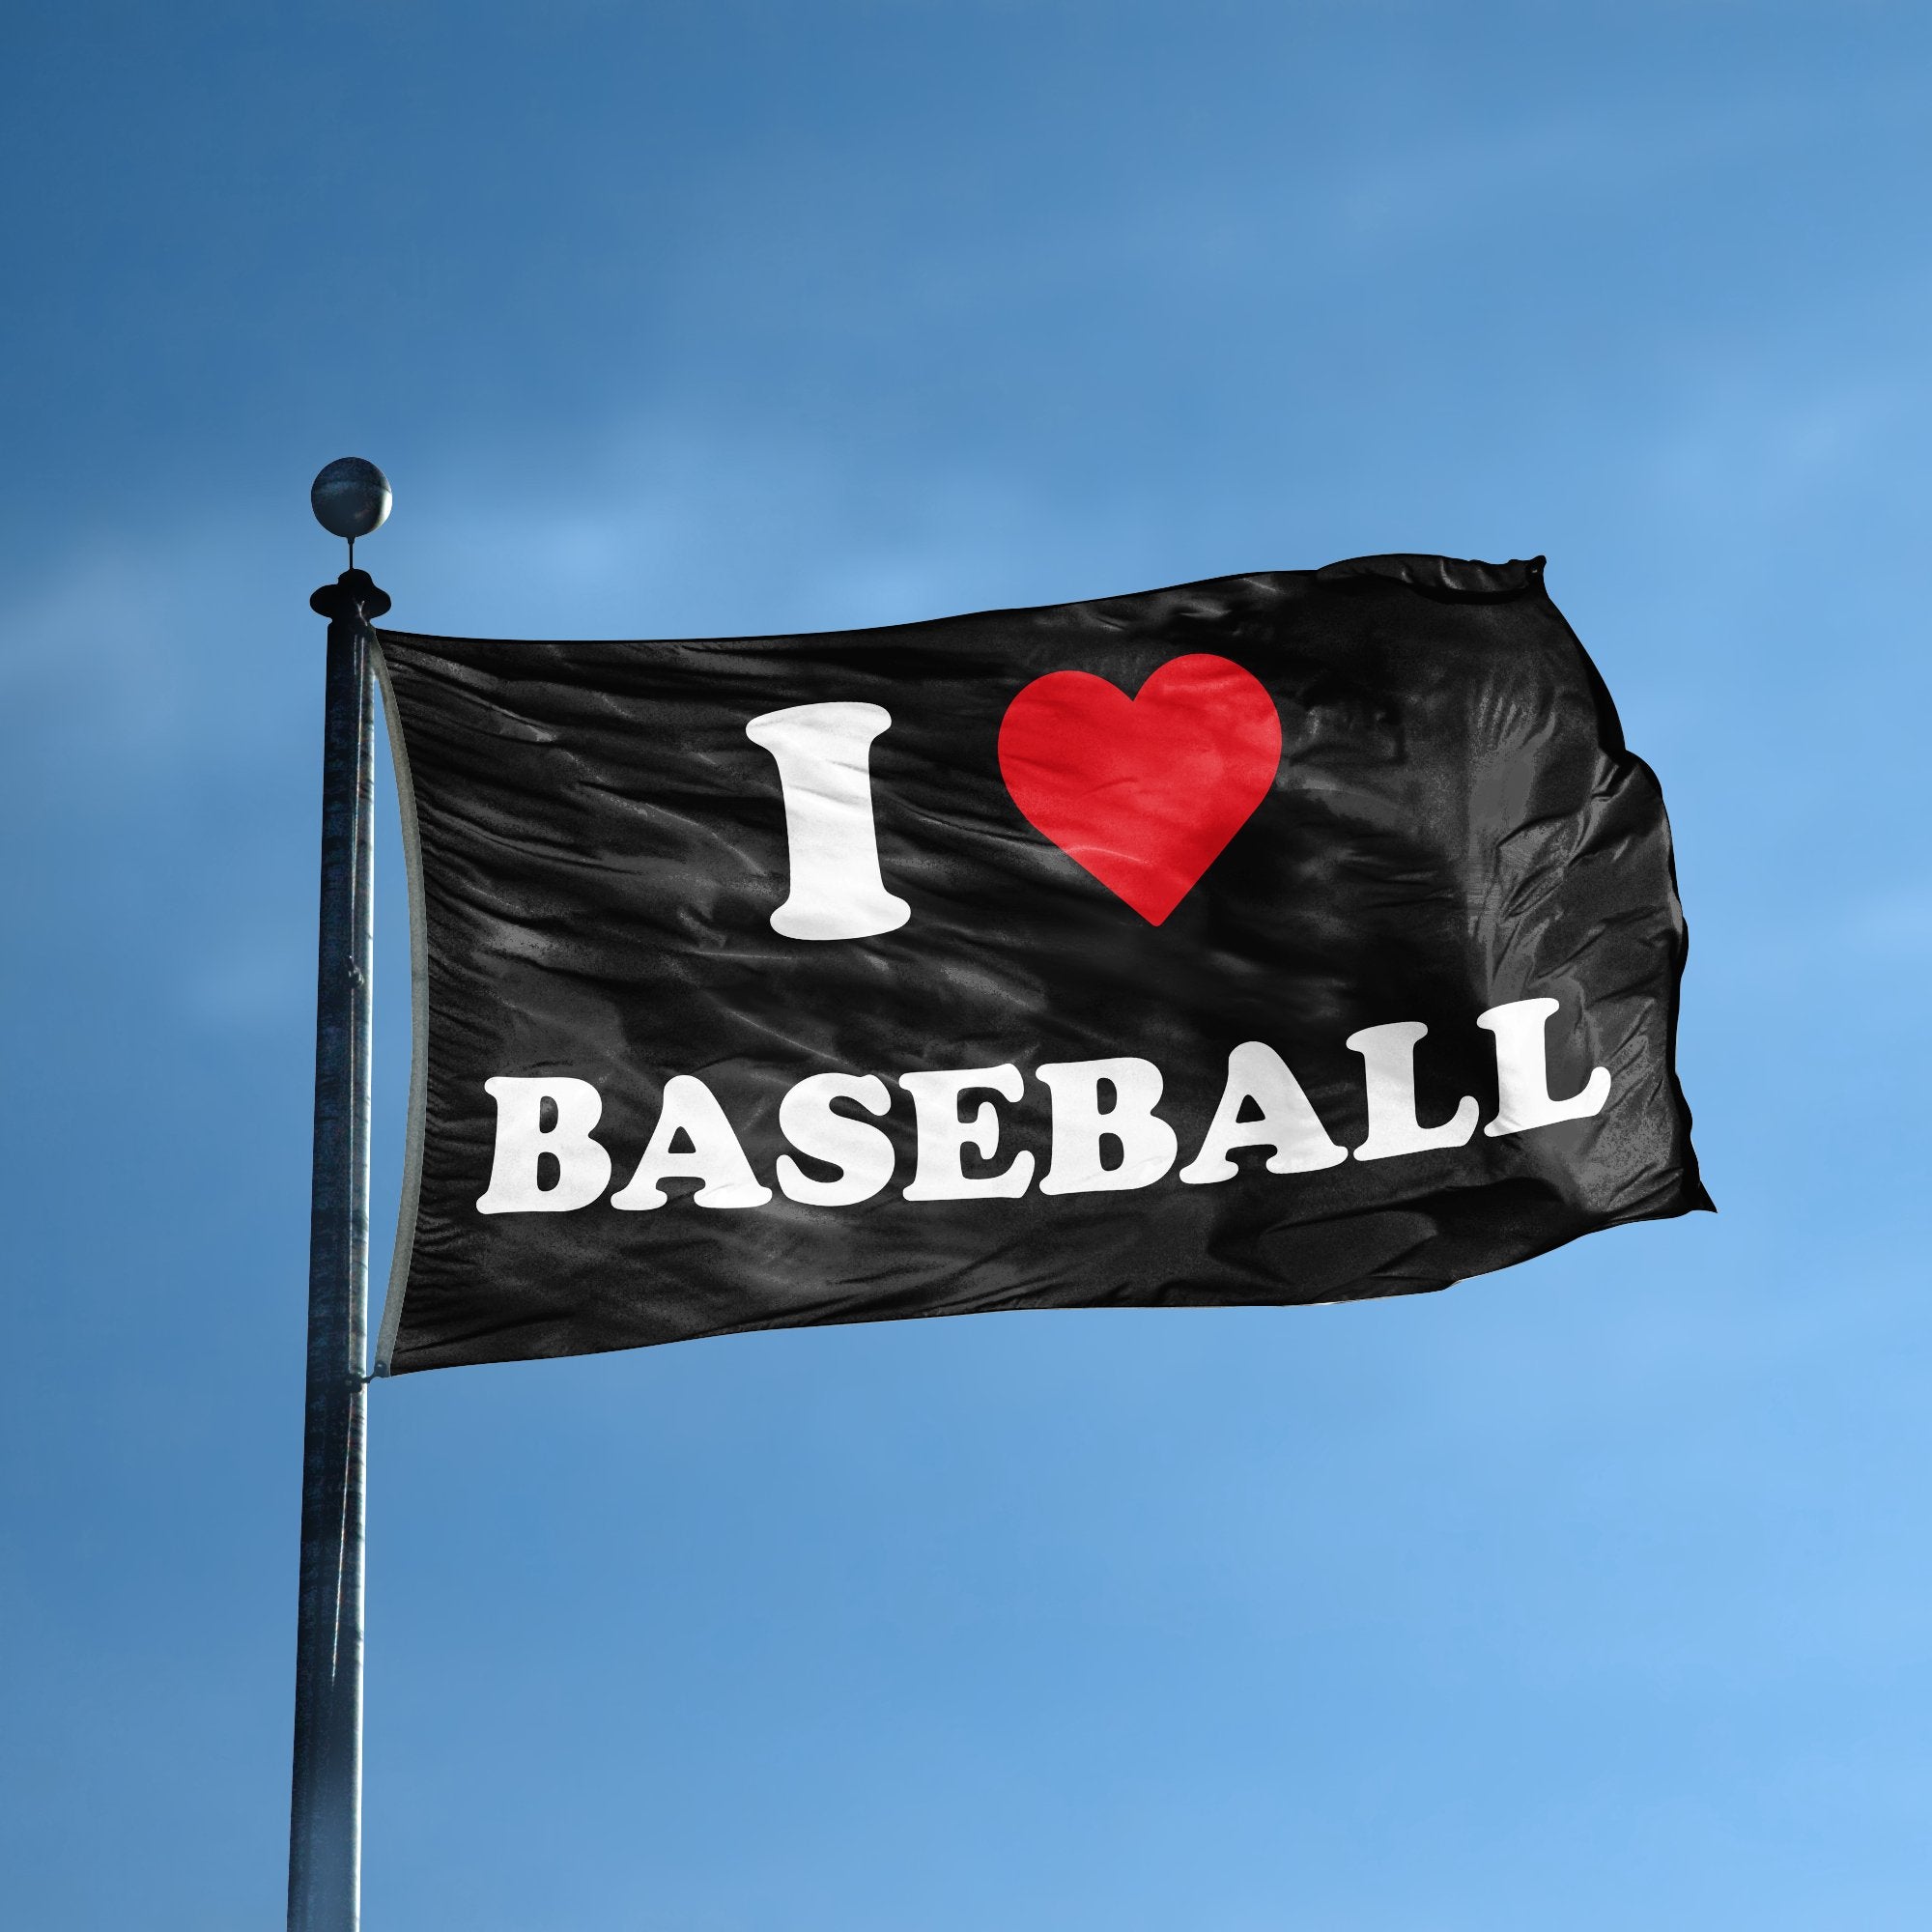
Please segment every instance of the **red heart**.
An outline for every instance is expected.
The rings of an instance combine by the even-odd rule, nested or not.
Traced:
[[[1022,688],[1008,707],[999,735],[1000,769],[1016,807],[1038,831],[1154,925],[1161,924],[1266,796],[1280,762],[1281,727],[1274,702],[1261,681],[1219,655],[1194,654],[1173,659],[1149,676],[1134,698],[1101,677],[1076,670],[1054,671]]]

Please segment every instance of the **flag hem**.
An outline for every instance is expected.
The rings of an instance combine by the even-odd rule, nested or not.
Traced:
[[[380,634],[375,634],[372,656],[383,697],[384,715],[397,788],[410,920],[412,1057],[403,1180],[398,1208],[394,1242],[374,1367],[376,1377],[391,1375],[409,1279],[420,1198],[426,1116],[428,1001],[428,942],[417,813],[408,749]]]
[[[1308,585],[1327,585],[1352,579],[1378,579],[1406,586],[1435,602],[1479,604],[1509,602],[1543,588],[1546,556],[1492,562],[1414,553],[1388,553],[1334,561],[1322,566],[1230,573],[1133,592],[1106,593],[1038,605],[999,606],[944,613],[934,618],[820,630],[665,638],[619,637],[514,639],[390,629],[389,635],[418,644],[440,643],[546,648],[628,647],[646,645],[705,652],[785,645],[809,646],[838,640],[887,641],[898,634],[927,632],[944,625],[1104,611],[1106,607],[1257,581],[1304,580]]]

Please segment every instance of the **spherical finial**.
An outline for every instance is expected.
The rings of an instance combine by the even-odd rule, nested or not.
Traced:
[[[313,515],[327,531],[351,542],[377,529],[388,518],[393,498],[388,479],[376,465],[358,457],[345,457],[329,463],[316,475],[310,492]]]

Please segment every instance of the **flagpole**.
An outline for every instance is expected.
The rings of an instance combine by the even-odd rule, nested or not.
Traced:
[[[389,609],[389,599],[353,562],[353,538],[377,526],[387,513],[389,488],[374,467],[349,458],[319,475],[312,498],[320,522],[351,542],[352,568],[314,593],[310,606],[327,618],[309,1294],[288,1920],[290,1932],[355,1932],[359,1922],[368,1264],[374,737],[371,623]]]

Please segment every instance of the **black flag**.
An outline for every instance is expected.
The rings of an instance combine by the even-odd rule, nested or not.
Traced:
[[[1705,1208],[1672,1058],[1685,936],[1659,785],[1624,744],[1609,696],[1530,564],[1388,556],[1069,605],[838,634],[672,642],[506,642],[381,633],[416,908],[416,1071],[404,1220],[380,1354],[388,1371],[584,1352],[775,1326],[1031,1308],[1317,1302],[1427,1290],[1524,1259],[1599,1227]]]

